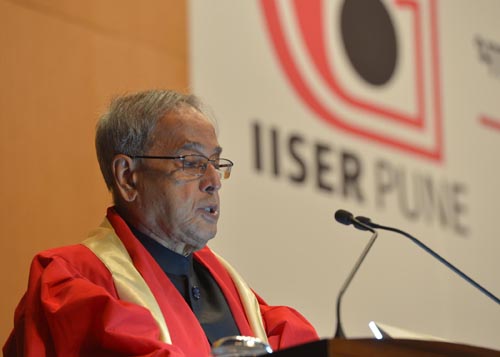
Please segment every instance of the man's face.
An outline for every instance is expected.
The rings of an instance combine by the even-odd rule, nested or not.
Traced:
[[[203,176],[191,176],[182,171],[182,162],[174,160],[140,159],[137,169],[137,208],[140,217],[137,228],[153,238],[162,242],[171,249],[181,254],[186,254],[201,249],[216,234],[220,208],[218,191],[221,186],[220,177],[212,165],[209,165]],[[195,109],[188,106],[183,106],[176,111],[168,114],[160,120],[153,134],[151,147],[146,154],[154,156],[176,156],[198,154],[212,159],[219,157],[221,150],[217,140],[214,128],[210,121]]]

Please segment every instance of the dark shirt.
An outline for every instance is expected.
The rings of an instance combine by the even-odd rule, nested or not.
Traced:
[[[130,227],[134,234],[156,261],[188,304],[200,323],[210,343],[210,344],[223,337],[236,335],[240,334],[239,330],[233,317],[226,300],[219,286],[206,268],[200,263],[194,259],[192,254],[185,256],[176,253],[160,244],[132,227]]]

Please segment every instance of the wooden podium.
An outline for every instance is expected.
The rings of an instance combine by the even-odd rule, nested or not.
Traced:
[[[328,357],[347,356],[351,357],[358,356],[371,356],[375,357],[382,356],[386,357],[417,356],[421,357],[426,356],[432,357],[437,356],[485,356],[500,356],[500,351],[467,345],[454,343],[403,339],[386,339],[382,340],[370,339],[325,339],[297,346],[272,353],[278,357]]]

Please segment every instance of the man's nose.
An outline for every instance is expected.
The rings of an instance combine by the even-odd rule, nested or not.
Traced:
[[[221,187],[221,181],[220,174],[213,165],[209,163],[200,181],[200,190],[204,192],[210,193],[217,192]]]

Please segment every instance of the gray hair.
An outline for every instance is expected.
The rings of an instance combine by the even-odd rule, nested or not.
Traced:
[[[183,105],[189,105],[205,115],[205,111],[201,102],[196,96],[183,94],[170,90],[150,90],[123,96],[113,99],[107,112],[102,115],[97,124],[95,142],[97,156],[100,168],[109,191],[113,191],[114,184],[112,165],[113,157],[118,154],[135,155],[144,155],[152,144],[150,138],[159,120],[167,114],[176,110]]]

